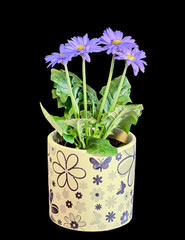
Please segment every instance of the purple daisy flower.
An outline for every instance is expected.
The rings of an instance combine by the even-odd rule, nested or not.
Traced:
[[[111,54],[110,53],[114,54],[118,51],[121,51],[125,49],[125,48],[129,48],[130,49],[137,46],[134,39],[133,40],[131,36],[127,36],[123,38],[123,33],[120,31],[114,31],[110,28],[108,28],[103,32],[103,36],[99,39],[100,44],[104,44],[107,45],[102,48],[105,50],[107,50],[107,54]]]
[[[145,70],[145,69],[144,65],[148,65],[147,64],[144,60],[141,59],[146,58],[146,55],[144,51],[141,51],[137,48],[132,49],[134,50],[128,49],[127,49],[124,51],[115,53],[119,56],[115,57],[115,59],[122,60],[126,60],[126,64],[129,66],[130,65],[132,65],[135,77],[138,74],[139,70],[140,69],[143,73]]]
[[[98,46],[99,42],[97,38],[94,38],[90,40],[89,41],[88,34],[87,34],[82,37],[74,37],[70,40],[68,40],[68,42],[66,45],[66,51],[68,51],[73,57],[76,56],[80,55],[88,62],[92,61],[91,60],[90,57],[88,53],[96,52],[100,52],[103,50],[102,47]]]
[[[45,61],[47,62],[51,62],[50,63],[47,67],[53,66],[52,67],[57,63],[60,63],[64,65],[65,65],[69,62],[67,61],[71,61],[71,56],[67,51],[66,53],[65,45],[63,44],[61,44],[59,49],[60,53],[57,53],[55,52],[50,55],[48,55],[45,57]]]

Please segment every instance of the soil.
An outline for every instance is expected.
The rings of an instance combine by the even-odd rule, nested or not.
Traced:
[[[70,144],[72,143],[67,142],[61,138],[56,138],[54,141],[59,144],[63,146],[65,146],[71,148],[75,148],[76,147],[75,144]]]
[[[71,148],[75,148],[75,144],[73,144],[69,143],[64,140],[57,134],[54,138],[54,141],[59,144],[63,146],[65,146]],[[115,139],[108,138],[107,140],[109,140],[110,144],[115,147],[117,148],[125,145],[125,144]]]
[[[108,138],[110,139],[106,139],[109,140],[110,144],[115,147],[117,148],[125,145],[125,144],[115,139],[114,139]]]

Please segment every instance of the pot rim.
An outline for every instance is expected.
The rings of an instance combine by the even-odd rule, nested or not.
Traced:
[[[134,134],[130,132],[129,133],[127,139],[128,143],[124,146],[116,148],[119,150],[120,149],[122,150],[120,151],[125,150],[136,144],[136,138]],[[88,153],[86,149],[79,149],[67,147],[57,143],[53,140],[53,137],[54,133],[58,132],[55,130],[51,132],[48,136],[48,140],[53,142],[56,146],[60,146],[65,148],[68,149],[72,149],[74,151]]]

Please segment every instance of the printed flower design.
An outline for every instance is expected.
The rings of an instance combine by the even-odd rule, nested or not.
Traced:
[[[96,202],[98,202],[98,201],[103,199],[104,192],[103,192],[101,188],[96,189],[98,188],[94,188],[92,192],[90,192],[91,198],[93,200]]]
[[[115,218],[115,214],[112,210],[112,212],[108,212],[108,214],[106,216],[106,220],[109,222],[113,222],[113,221]]]
[[[93,177],[93,179],[94,181],[92,182],[98,185],[100,184],[98,183],[102,183],[102,177],[99,177],[99,175],[95,176],[97,177]]]
[[[135,150],[132,155],[127,153],[126,151],[123,151],[127,154],[127,158],[126,156],[123,160],[120,161],[122,162],[119,162],[117,170],[120,175],[123,175],[128,174],[128,177],[127,182],[129,186],[133,186],[132,185],[134,181],[135,165],[135,161],[136,157]]]
[[[95,207],[96,210],[100,210],[102,207],[102,205],[101,204],[97,204]]]
[[[69,228],[76,229],[78,229],[85,226],[86,224],[86,222],[85,221],[81,221],[81,217],[82,216],[78,215],[76,217],[71,213],[70,212],[69,217],[66,216],[64,217],[65,221],[64,225]]]
[[[81,199],[83,195],[81,194],[83,193],[78,192],[75,194],[77,199]]]
[[[124,211],[120,219],[121,220],[121,224],[123,224],[127,222],[128,221],[128,217],[129,217],[128,211],[125,212]]]
[[[53,169],[55,173],[59,174],[58,178],[57,179],[58,186],[62,188],[67,184],[69,188],[73,191],[76,191],[78,188],[78,183],[76,179],[82,179],[86,177],[86,172],[84,169],[77,167],[76,167],[79,161],[79,159],[77,155],[73,154],[71,154],[66,158],[63,152],[62,151],[58,151],[57,154],[57,158],[58,162],[53,162]]]
[[[105,200],[106,202],[106,206],[108,206],[108,208],[114,207],[114,206],[116,203],[116,198],[114,196],[110,197],[110,196]]]
[[[75,206],[74,207],[78,212],[80,215],[84,210],[84,212],[88,210],[87,209],[85,205],[85,202],[81,202],[77,201]]]
[[[116,160],[118,161],[121,160],[122,156],[121,152],[120,154],[119,152],[116,156]]]
[[[69,208],[72,208],[73,205],[71,201],[67,200],[66,202],[66,206]]]

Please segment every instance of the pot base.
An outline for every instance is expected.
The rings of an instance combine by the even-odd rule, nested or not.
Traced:
[[[98,230],[97,229],[93,230],[93,229],[90,230],[76,229],[64,227],[66,226],[64,224],[63,226],[61,222],[57,223],[54,219],[53,220],[51,216],[50,219],[54,224],[55,224],[62,228],[63,228],[74,231],[85,232],[101,232],[114,230],[122,227],[126,225],[131,222],[132,218],[129,219],[125,224],[118,226],[113,227],[113,228]]]

